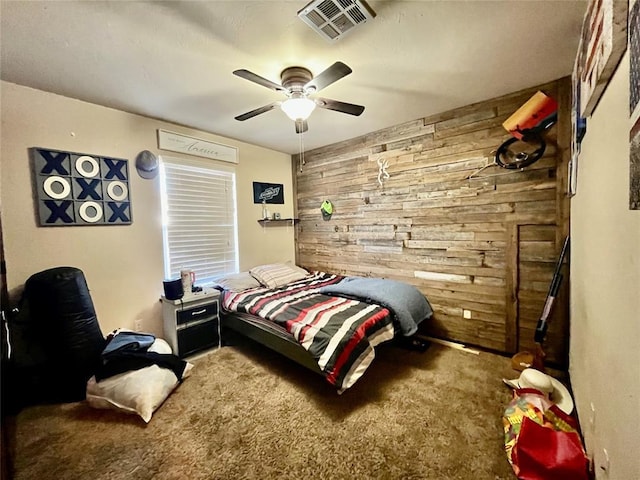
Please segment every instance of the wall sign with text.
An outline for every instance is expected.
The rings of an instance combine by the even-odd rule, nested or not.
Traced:
[[[278,184],[258,182],[253,182],[254,203],[283,204],[284,204],[284,199],[283,184]]]
[[[101,225],[123,225],[132,223],[128,164],[127,160],[80,153],[38,148],[32,148],[31,152],[37,203],[37,213],[40,226],[78,226]]]
[[[160,149],[228,162],[238,164],[238,152],[237,148],[204,140],[189,136],[159,129],[158,132],[158,148]]]

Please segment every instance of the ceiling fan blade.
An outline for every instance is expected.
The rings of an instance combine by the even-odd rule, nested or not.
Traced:
[[[342,62],[335,62],[335,63],[319,74],[306,84],[304,86],[304,90],[306,91],[313,88],[315,92],[319,91],[324,88],[342,78],[352,73],[352,69]]]
[[[308,125],[306,120],[297,120],[295,121],[295,125],[296,133],[298,134],[306,132],[308,129]]]
[[[336,111],[352,115],[357,116],[361,115],[365,109],[364,106],[352,104],[330,99],[324,98],[315,98],[316,105],[322,108]]]
[[[258,115],[269,111],[273,109],[281,104],[281,102],[275,102],[256,109],[235,117],[236,120],[240,121],[244,121],[248,119],[252,118]]]
[[[241,69],[233,71],[233,74],[240,77],[258,84],[273,90],[277,91],[288,92],[285,88],[280,85],[273,82],[245,69]]]

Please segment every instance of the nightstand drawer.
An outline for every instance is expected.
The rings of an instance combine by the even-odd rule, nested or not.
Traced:
[[[178,331],[177,334],[179,356],[183,357],[189,354],[202,349],[219,345],[219,334],[218,330],[219,324],[219,320],[217,317],[211,320],[203,322]]]
[[[178,325],[185,323],[190,323],[218,315],[218,302],[215,301],[209,304],[193,307],[180,311],[180,310],[176,312],[176,320]]]

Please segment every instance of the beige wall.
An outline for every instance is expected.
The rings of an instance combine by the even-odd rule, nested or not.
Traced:
[[[611,480],[626,480],[640,477],[640,458],[637,454],[640,437],[638,414],[640,407],[640,212],[628,209],[629,183],[629,59],[625,56],[593,115],[587,122],[587,130],[579,160],[577,195],[572,200],[571,236],[571,323],[570,372],[579,416],[589,453],[595,454],[597,478]],[[610,464],[608,475],[600,468],[605,464],[603,448],[609,452]],[[595,408],[595,423],[591,422],[591,403]]]
[[[2,119],[0,167],[0,195],[8,287],[15,298],[28,276],[51,267],[68,265],[84,270],[103,333],[119,327],[133,328],[136,319],[141,319],[144,330],[162,335],[161,311],[158,299],[162,292],[163,264],[159,178],[144,181],[135,172],[134,158],[144,149],[177,157],[182,155],[157,150],[156,129],[161,128],[239,147],[237,174],[240,268],[245,269],[260,263],[294,260],[294,233],[292,227],[272,227],[263,229],[256,221],[261,215],[261,205],[253,204],[252,181],[284,183],[285,204],[278,209],[285,218],[293,215],[291,156],[285,154],[180,126],[8,83],[1,82]],[[126,226],[38,227],[35,214],[29,156],[29,147],[41,147],[129,159],[133,224]]]

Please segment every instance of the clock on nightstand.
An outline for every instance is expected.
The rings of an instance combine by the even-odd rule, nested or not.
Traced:
[[[172,348],[174,353],[180,357],[184,357],[204,349],[220,346],[220,333],[219,304],[220,292],[214,289],[186,296],[179,300],[169,300],[162,296],[164,331],[165,338]]]

